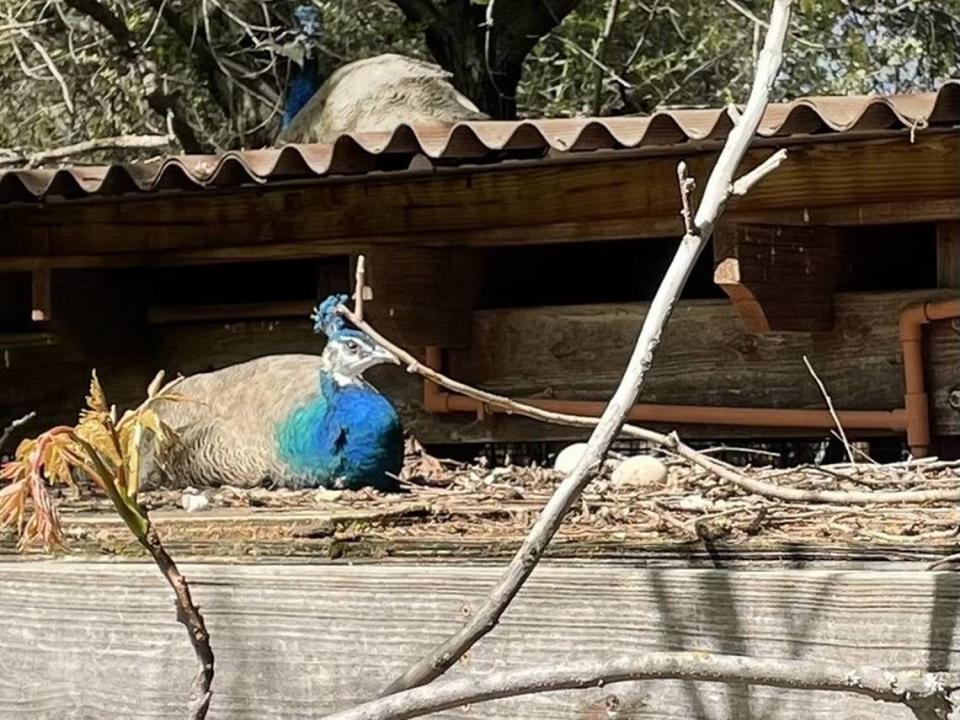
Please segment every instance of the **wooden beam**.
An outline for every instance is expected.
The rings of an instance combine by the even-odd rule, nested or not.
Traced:
[[[938,288],[960,288],[960,221],[937,223],[937,266]]]
[[[39,268],[32,272],[31,286],[32,290],[31,320],[35,322],[45,322],[50,320],[52,315],[51,286],[51,272],[49,268]]]
[[[715,273],[714,280],[729,296],[748,333],[764,333],[774,331],[826,331],[833,327],[833,293],[837,284],[839,267],[839,241],[836,231],[825,227],[810,228],[733,225],[728,224],[718,228],[714,235]]]
[[[364,176],[285,187],[249,188],[168,196],[147,195],[108,202],[64,204],[10,211],[0,257],[111,255],[138,253],[172,262],[222,262],[260,257],[349,254],[374,244],[484,245],[679,235],[674,158],[622,157],[609,153],[586,162],[484,167],[416,177]],[[926,215],[955,212],[960,190],[960,136],[919,137],[914,145],[904,139],[809,146],[794,149],[786,163],[746,197],[736,199],[729,208],[731,218],[762,215],[773,222],[782,213],[784,224],[822,223],[816,213],[844,212],[847,222],[873,222],[870,208],[886,205],[885,222],[909,222],[914,202]],[[704,177],[717,156],[711,151],[687,158],[692,176]],[[758,164],[771,153],[768,149],[753,149],[745,161],[745,169]],[[925,203],[947,203],[942,207],[927,208]]]
[[[858,665],[949,668],[960,662],[960,629],[953,612],[960,598],[960,577],[955,573],[926,573],[915,563],[873,563],[871,570],[642,568],[624,562],[589,563],[543,563],[490,638],[473,649],[460,672],[474,674],[558,664],[577,658],[633,656],[648,650],[695,650],[761,657],[786,657]],[[218,652],[212,711],[237,720],[320,716],[376,696],[387,676],[422,654],[478,607],[502,570],[488,561],[292,564],[286,559],[276,564],[188,564],[184,566]],[[157,568],[145,562],[80,562],[73,560],[0,563],[0,654],[4,659],[5,692],[0,695],[0,715],[7,720],[70,717],[180,717],[195,667]],[[812,719],[817,718],[912,718],[907,708],[885,707],[861,696],[720,684],[657,681],[617,684],[575,693],[552,693],[500,700],[443,713],[443,718],[547,718],[571,720],[624,717]],[[148,658],[130,673],[131,657]],[[796,563],[806,560],[788,552],[782,556]]]
[[[270,318],[308,318],[315,304],[313,300],[298,301],[194,306],[155,306],[148,309],[148,321],[153,324],[172,324],[192,322],[219,321],[231,321]]]
[[[372,301],[364,307],[373,325],[402,345],[415,347],[429,345],[452,347],[469,345],[471,338],[471,312],[475,306],[483,277],[482,256],[479,252],[461,248],[371,248],[367,253],[367,283],[373,291]]]
[[[898,331],[899,313],[905,308],[928,299],[950,297],[950,291],[915,291],[891,293],[843,293],[835,295],[835,328],[821,333],[788,333],[748,334],[732,305],[724,300],[692,300],[680,302],[666,330],[664,339],[643,394],[643,402],[722,406],[823,408],[823,398],[801,361],[807,354],[832,395],[835,406],[842,409],[885,410],[903,407],[903,378]],[[604,400],[616,385],[646,308],[643,303],[481,310],[474,314],[473,347],[448,353],[449,375],[491,391],[514,397],[537,397],[582,400]],[[926,356],[932,420],[935,434],[960,434],[960,415],[948,405],[948,389],[960,383],[960,346],[949,323],[932,323],[926,331]],[[467,414],[447,416],[454,421],[430,436],[437,443],[444,432],[465,440],[485,441],[494,438],[531,440],[548,436],[582,437],[562,430],[502,416],[480,423]],[[680,427],[681,435],[719,438],[746,434],[728,429]]]

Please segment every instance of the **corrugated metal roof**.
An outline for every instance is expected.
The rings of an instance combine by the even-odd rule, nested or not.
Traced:
[[[192,190],[407,169],[414,157],[421,155],[441,164],[492,162],[513,158],[543,157],[548,151],[563,154],[604,150],[667,147],[698,141],[720,141],[729,133],[733,122],[725,109],[679,109],[659,112],[651,116],[463,122],[452,126],[401,126],[391,133],[344,134],[333,144],[290,145],[280,148],[231,152],[221,155],[173,156],[157,162],[139,164],[0,171],[0,203],[34,201],[49,198],[77,198],[175,190]],[[784,142],[807,136],[960,126],[960,81],[948,81],[937,92],[887,96],[808,97],[788,103],[769,104],[757,134],[764,138],[783,138]]]

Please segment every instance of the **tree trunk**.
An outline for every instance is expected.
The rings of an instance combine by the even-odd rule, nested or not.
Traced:
[[[561,23],[563,19],[579,5],[581,0],[491,0],[487,6],[464,0],[393,0],[410,21],[423,25],[426,44],[436,62],[452,74],[455,87],[474,102],[480,110],[497,119],[513,119],[516,115],[516,92],[526,58],[538,41]]]

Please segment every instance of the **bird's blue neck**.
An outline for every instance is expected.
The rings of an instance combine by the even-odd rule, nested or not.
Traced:
[[[307,103],[320,86],[320,65],[318,55],[314,55],[305,59],[302,66],[298,66],[288,82],[287,97],[283,114],[282,127],[286,128],[297,114]]]

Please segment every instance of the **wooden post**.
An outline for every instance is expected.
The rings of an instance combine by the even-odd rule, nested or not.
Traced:
[[[439,346],[444,347],[462,347],[471,344],[471,312],[475,307],[482,277],[481,251],[459,248],[404,247],[400,248],[373,248],[366,252],[366,283],[373,292],[365,311],[372,325],[407,347]]]
[[[947,221],[938,223],[937,228],[937,283],[939,288],[960,288],[960,221]]]
[[[839,240],[837,231],[826,227],[814,227],[726,225],[718,229],[714,236],[715,264],[714,280],[730,297],[748,332],[759,333],[774,331],[824,331],[833,328],[833,296],[839,268]]]
[[[35,322],[45,322],[50,320],[52,315],[51,288],[51,270],[47,267],[35,269],[32,274],[32,292],[31,319]]]

